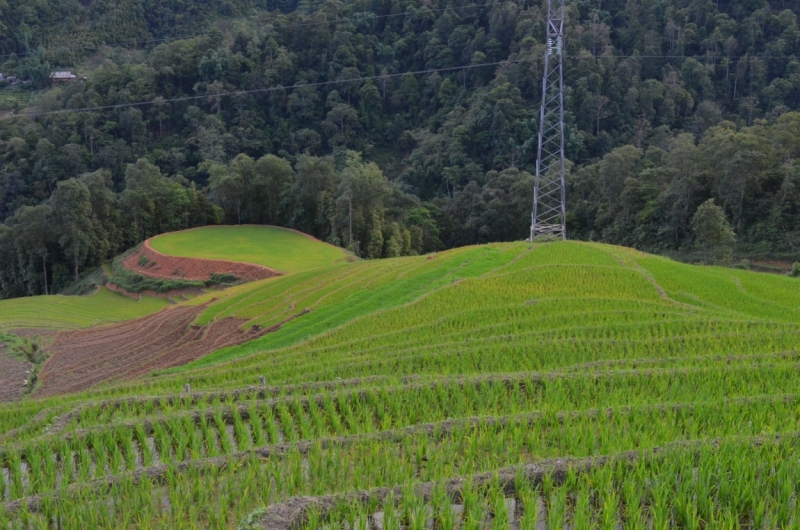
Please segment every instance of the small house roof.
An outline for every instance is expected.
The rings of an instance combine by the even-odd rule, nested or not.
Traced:
[[[55,71],[57,72],[52,72],[50,76],[51,79],[73,79],[77,78],[77,76],[69,71]]]

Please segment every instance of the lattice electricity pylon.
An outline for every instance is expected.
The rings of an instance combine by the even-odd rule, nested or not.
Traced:
[[[548,0],[547,45],[545,52],[543,85],[533,207],[530,241],[540,238],[555,238],[566,239],[565,174],[564,141],[563,62],[562,52],[564,48],[564,0]]]

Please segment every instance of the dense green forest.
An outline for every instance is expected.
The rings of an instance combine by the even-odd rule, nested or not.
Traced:
[[[541,88],[544,24],[543,1],[406,0],[305,1],[279,0],[47,0],[23,2],[0,1],[0,71],[30,82],[1,90],[29,92],[31,105],[0,116],[0,298],[58,290],[91,267],[156,233],[210,223],[272,223],[297,228],[370,258],[427,252],[448,247],[528,236]],[[617,243],[655,252],[690,252],[702,244],[694,218],[700,204],[717,204],[734,233],[739,256],[794,257],[800,254],[800,138],[800,0],[576,0],[568,2],[565,81],[567,87],[568,227],[570,237]],[[67,68],[79,73],[78,81],[51,85],[50,71]]]

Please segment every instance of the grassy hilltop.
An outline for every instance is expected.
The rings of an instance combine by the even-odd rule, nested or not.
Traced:
[[[189,528],[352,528],[383,521],[383,528],[422,528],[434,517],[438,528],[451,528],[459,518],[464,528],[538,528],[619,528],[785,528],[797,521],[795,498],[800,494],[796,441],[800,411],[798,356],[800,313],[800,284],[794,279],[726,269],[686,265],[620,247],[567,241],[547,244],[511,243],[462,248],[428,256],[333,264],[231,288],[203,310],[196,325],[233,315],[246,320],[245,326],[269,326],[309,309],[277,331],[254,341],[219,351],[175,371],[66,396],[0,407],[1,529],[18,522],[40,528],[55,520],[63,528]],[[320,496],[367,490],[359,499]],[[397,487],[388,498],[384,487]]]
[[[216,259],[252,263],[269,267],[285,273],[294,273],[325,266],[344,259],[345,255],[341,249],[318,241],[304,234],[279,227],[263,226],[213,226],[166,234],[153,238],[150,244],[153,249],[166,255],[194,258]]]

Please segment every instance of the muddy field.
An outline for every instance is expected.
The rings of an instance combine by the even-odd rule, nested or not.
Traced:
[[[211,274],[222,274],[234,276],[244,281],[253,281],[280,275],[278,271],[260,265],[220,260],[215,260],[169,256],[159,253],[150,247],[149,242],[145,241],[137,252],[131,254],[123,260],[123,266],[127,269],[147,276],[168,279],[180,279],[198,281],[205,281],[211,279]]]
[[[242,320],[229,318],[214,322],[204,327],[191,325],[195,318],[206,306],[190,307],[172,307],[143,318],[111,326],[59,333],[49,348],[50,357],[39,374],[39,387],[36,392],[37,397],[84,390],[97,384],[145,375],[155,370],[181,365],[199,358],[218,349],[248,341],[273,330],[254,327],[247,331],[241,330]]]
[[[27,371],[34,367],[31,363],[22,361],[8,352],[4,344],[0,341],[0,402],[6,402],[13,401],[21,397],[26,387],[23,383],[26,381],[28,376]]]

